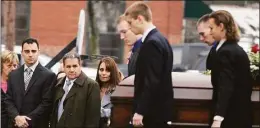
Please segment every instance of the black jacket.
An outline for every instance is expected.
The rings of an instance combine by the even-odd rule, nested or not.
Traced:
[[[27,116],[32,119],[30,120],[32,121],[28,121],[30,126],[28,127],[39,128],[44,128],[48,127],[49,123],[49,117],[51,109],[52,97],[51,90],[53,82],[56,80],[56,75],[52,72],[44,67],[40,64],[38,64],[34,71],[31,79],[26,91],[25,92],[24,79],[24,65],[17,69],[11,72],[9,75],[7,83],[8,84],[8,88],[6,96],[6,105],[10,121],[9,125],[10,127],[14,125],[13,120],[14,122],[14,118],[18,115],[23,115]]]
[[[251,93],[252,95],[252,79],[250,71],[250,62],[246,53],[236,42],[232,41],[225,41],[223,45],[216,51],[216,47],[213,47],[210,52],[207,61],[207,68],[211,70],[211,80],[213,87],[213,103],[214,107],[212,116],[218,115],[224,117],[221,128],[251,128],[252,122]]]
[[[173,109],[172,111],[173,96],[172,79],[171,74],[173,62],[173,54],[171,46],[167,40],[157,29],[153,29],[153,30],[149,32],[142,45],[137,59],[136,68],[136,72],[134,84],[135,87],[134,92],[134,113],[138,113],[142,115],[147,119],[147,118],[155,120],[165,121],[169,121],[172,119]]]

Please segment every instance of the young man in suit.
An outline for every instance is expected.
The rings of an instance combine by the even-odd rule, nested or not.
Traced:
[[[51,103],[51,89],[52,85],[56,78],[55,74],[41,65],[38,60],[39,52],[40,54],[39,44],[37,40],[32,38],[28,38],[22,42],[22,56],[24,59],[25,64],[19,68],[10,73],[7,83],[8,87],[6,98],[6,105],[10,121],[9,122],[9,127],[15,126],[21,128],[27,127],[32,128],[44,128],[48,127],[48,125]]]
[[[143,43],[141,47],[139,55],[137,59],[136,67],[136,71],[134,85],[135,86],[134,93],[134,113],[132,121],[133,125],[136,126],[144,125],[144,127],[153,128],[165,128],[169,127],[168,122],[172,120],[173,108],[173,96],[172,79],[171,74],[173,62],[173,54],[172,49],[168,41],[155,27],[152,22],[152,13],[149,7],[143,2],[136,2],[128,7],[125,13],[126,18],[131,27],[131,31],[136,34],[143,34],[142,41]]]
[[[211,33],[214,39],[218,42],[216,46],[212,52],[210,61],[211,65],[211,79],[213,87],[213,101],[215,106],[214,111],[214,115],[213,122],[211,126],[213,128],[252,128],[252,109],[251,105],[252,83],[252,79],[250,69],[250,62],[248,56],[241,46],[238,45],[239,37],[239,33],[238,28],[232,16],[229,12],[223,10],[219,10],[211,13],[209,17],[209,21]]]
[[[81,63],[80,56],[75,53],[68,53],[63,57],[64,71],[66,76],[59,79],[56,84],[54,90],[55,94],[51,119],[51,128],[65,128],[63,127],[72,128],[99,128],[100,113],[101,105],[100,93],[100,89],[98,83],[91,79],[87,77],[85,73],[81,71]]]
[[[126,20],[124,15],[121,15],[117,21],[117,29],[120,34],[120,39],[124,41],[125,45],[131,49],[127,58],[128,60],[128,76],[134,75],[136,70],[136,62],[142,42],[141,39],[142,35],[140,34],[137,35],[133,33],[130,29],[130,27],[127,21]]]

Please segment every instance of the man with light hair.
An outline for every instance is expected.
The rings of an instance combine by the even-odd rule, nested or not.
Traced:
[[[128,76],[134,75],[135,74],[136,66],[136,62],[139,52],[140,48],[142,44],[141,38],[142,36],[141,34],[137,34],[137,35],[133,33],[130,29],[130,27],[127,21],[126,20],[124,15],[122,15],[118,18],[117,23],[117,29],[120,34],[120,39],[124,41],[125,45],[130,48],[130,51],[128,51],[127,60],[128,58]]]
[[[136,65],[136,71],[134,83],[134,100],[133,117],[132,122],[134,126],[142,126],[142,125],[146,128],[166,128],[170,127],[167,123],[173,119],[173,99],[172,78],[171,74],[173,63],[173,54],[172,49],[168,41],[159,31],[152,23],[152,14],[151,10],[148,5],[143,2],[136,2],[128,7],[125,12],[126,19],[130,26],[131,31],[136,34],[142,34],[142,46],[140,50]]]

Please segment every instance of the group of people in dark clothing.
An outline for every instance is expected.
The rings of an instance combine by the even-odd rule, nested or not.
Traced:
[[[134,99],[132,117],[129,123],[134,127],[157,128],[169,128],[173,117],[173,97],[172,80],[173,52],[170,44],[160,31],[153,25],[152,18],[152,12],[148,5],[144,2],[135,2],[126,9],[125,13],[118,18],[117,25],[117,29],[120,34],[120,38],[131,47],[128,58],[128,76],[124,77],[119,70],[115,61],[110,57],[102,58],[98,64],[96,80],[90,78],[81,70],[81,61],[80,56],[76,53],[72,52],[65,55],[62,60],[64,76],[58,77],[54,73],[40,64],[38,58],[40,51],[40,47],[38,41],[33,38],[25,39],[22,43],[22,49],[21,53],[25,63],[22,66],[18,67],[19,60],[16,54],[10,51],[6,51],[1,54],[1,73],[2,77],[1,84],[1,127],[36,128],[109,128],[112,104],[110,98],[120,81],[129,76],[135,75],[134,86]],[[211,78],[213,89],[212,111],[209,126],[213,128],[248,128],[252,127],[251,104],[251,98],[252,88],[248,57],[241,47],[237,44],[239,36],[236,24],[231,14],[226,11],[220,10],[204,16],[198,21],[197,28],[201,41],[213,46],[209,54],[207,61],[207,69],[212,70]]]

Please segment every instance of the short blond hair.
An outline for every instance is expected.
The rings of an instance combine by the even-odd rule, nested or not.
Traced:
[[[149,22],[152,21],[152,14],[151,10],[147,4],[144,3],[146,2],[136,2],[134,3],[127,8],[124,15],[126,16],[130,15],[129,16],[135,19],[137,19],[138,14],[139,15],[142,15],[145,19],[145,20]]]
[[[126,21],[126,18],[124,14],[123,14],[119,16],[117,20],[117,24],[121,23],[122,21]]]
[[[9,63],[13,61],[14,59],[18,64],[19,62],[18,55],[14,52],[13,51],[5,50],[6,51],[2,51],[1,54],[1,74],[3,69],[3,64],[5,63]]]

